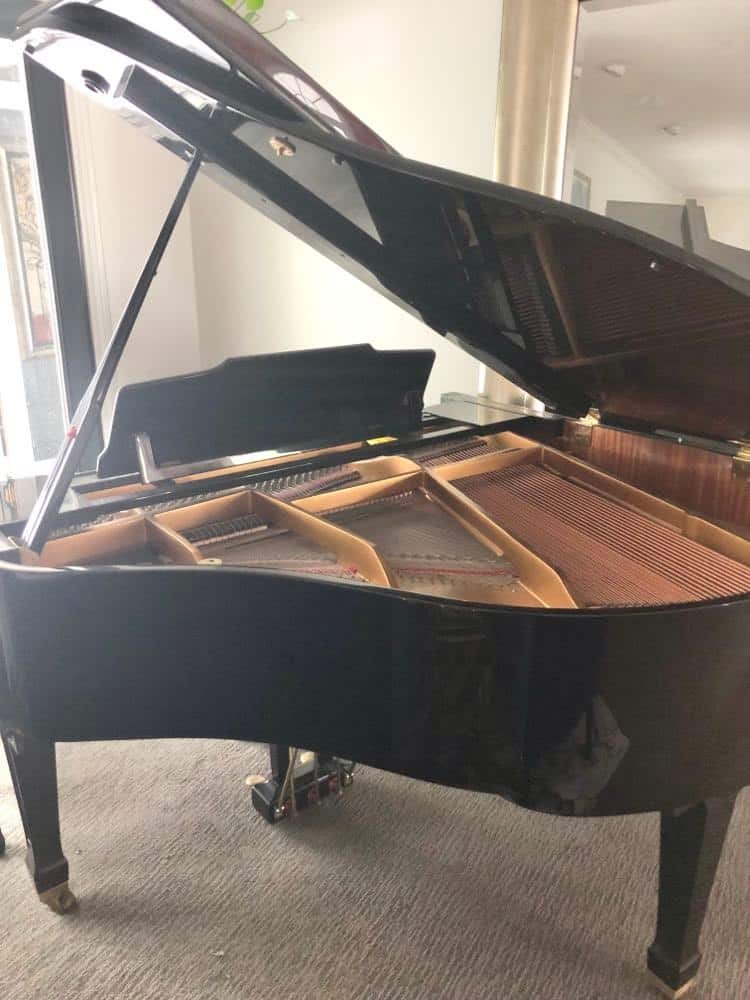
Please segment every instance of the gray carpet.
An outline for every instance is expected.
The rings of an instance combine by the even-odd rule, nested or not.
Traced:
[[[8,857],[0,862],[0,995],[6,1000],[221,1000],[232,998],[314,1000],[533,1000],[634,1000],[658,996],[643,973],[644,953],[653,933],[658,825],[654,816],[617,820],[577,821],[534,816],[489,797],[450,791],[360,768],[343,804],[326,806],[292,824],[269,828],[251,811],[244,776],[266,766],[261,748],[233,744],[176,742],[69,746],[59,749],[64,839],[82,909],[74,918],[57,918],[37,903],[24,867],[21,830],[4,764],[0,764],[0,822],[10,843]],[[750,997],[748,910],[750,895],[750,796],[743,793],[723,859],[704,936],[705,959],[696,1000],[739,1000]]]

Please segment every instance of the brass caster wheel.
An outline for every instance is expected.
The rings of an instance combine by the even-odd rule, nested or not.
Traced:
[[[696,980],[695,978],[687,982],[683,986],[676,990],[671,988],[667,984],[652,973],[651,978],[662,994],[672,1000],[680,1000],[680,998],[685,997],[695,984]]]
[[[70,890],[67,882],[39,894],[40,901],[58,915],[67,915],[77,909],[78,903],[76,897]]]
[[[265,783],[267,779],[264,775],[256,774],[249,774],[245,779],[245,785],[252,788]]]

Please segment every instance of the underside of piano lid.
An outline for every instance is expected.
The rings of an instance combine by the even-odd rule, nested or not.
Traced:
[[[629,227],[548,199],[404,159],[219,0],[58,1],[40,5],[20,24],[18,36],[25,53],[122,115],[185,160],[199,150],[205,172],[257,208],[561,414],[578,417],[596,408],[602,422],[649,431],[662,430],[728,441],[746,438],[750,431],[750,284],[721,268]]]

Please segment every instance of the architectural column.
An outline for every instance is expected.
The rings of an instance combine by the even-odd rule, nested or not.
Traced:
[[[563,191],[565,155],[579,7],[578,0],[503,0],[494,175],[496,181],[559,199]],[[500,376],[482,366],[480,374],[480,394],[495,402],[529,406],[532,402],[528,395]]]

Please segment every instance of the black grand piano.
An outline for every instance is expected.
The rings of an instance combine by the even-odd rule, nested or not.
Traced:
[[[271,773],[251,793],[259,811],[273,823],[349,784],[354,760],[420,779],[501,796],[531,810],[579,818],[659,810],[661,818],[660,910],[647,964],[668,991],[683,992],[697,976],[699,935],[736,794],[750,781],[750,505],[747,484],[750,419],[750,284],[725,270],[638,231],[544,198],[405,160],[218,0],[161,0],[133,5],[59,0],[39,5],[18,29],[24,53],[135,123],[185,163],[185,180],[32,513],[4,530],[0,563],[0,723],[28,842],[30,870],[41,898],[60,913],[73,906],[58,819],[54,744],[63,741],[195,737],[258,741],[272,745]],[[545,418],[498,410],[489,422],[424,412],[423,395],[433,358],[427,351],[380,352],[366,345],[232,359],[216,369],[121,389],[95,482],[75,476],[115,370],[193,181],[202,171],[545,403]]]

